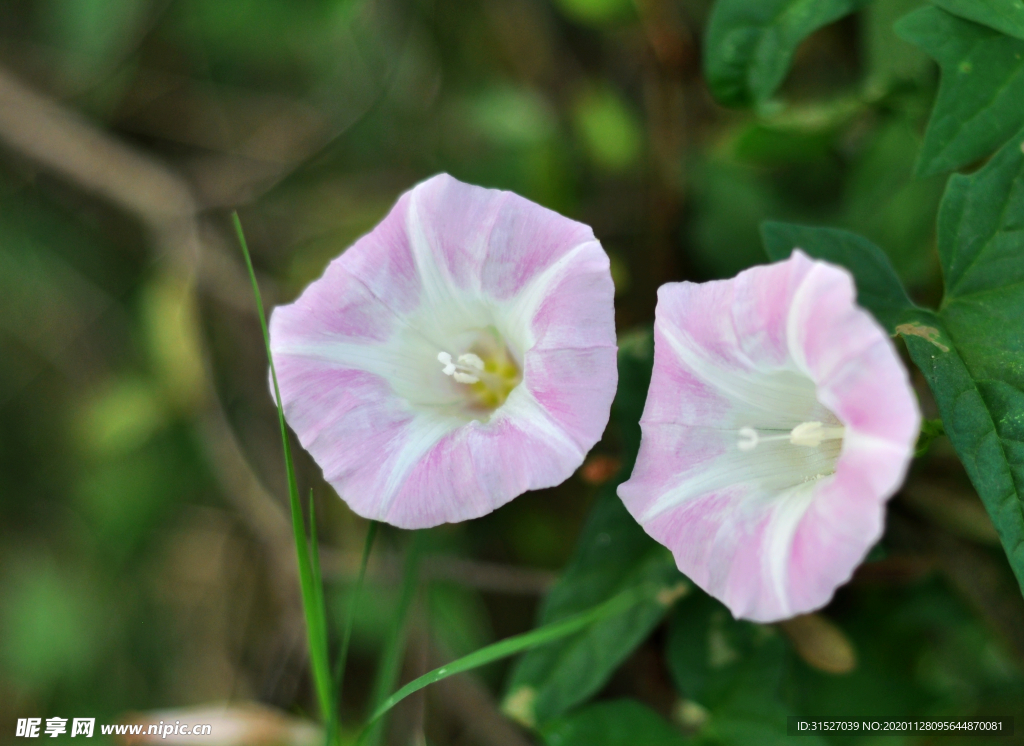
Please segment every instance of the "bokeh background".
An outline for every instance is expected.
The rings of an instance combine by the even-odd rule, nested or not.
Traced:
[[[945,179],[912,179],[912,167],[937,84],[935,65],[891,32],[892,21],[920,4],[914,0],[876,0],[854,15],[815,33],[800,47],[778,102],[757,113],[728,111],[713,103],[702,78],[699,54],[711,0],[5,0],[0,6],[0,742],[12,741],[16,717],[93,716],[105,723],[164,708],[257,702],[274,709],[238,713],[254,730],[249,743],[309,741],[295,719],[314,717],[278,436],[254,307],[228,214],[240,211],[267,304],[290,301],[332,258],[381,219],[401,192],[435,172],[513,191],[593,226],[612,259],[619,332],[651,324],[657,286],[669,280],[721,278],[764,260],[758,224],[774,218],[851,228],[883,246],[917,299],[927,303],[941,295],[933,222]],[[886,540],[825,613],[858,657],[855,671],[836,676],[804,646],[792,665],[809,684],[806,711],[845,701],[855,715],[882,701],[915,713],[988,710],[1011,715],[1024,699],[1024,609],[996,535],[948,443],[939,438],[891,507]],[[614,473],[619,445],[613,434],[600,444],[580,473],[558,488],[527,494],[481,521],[429,531],[402,677],[532,626],[539,599],[569,556],[597,485]],[[506,667],[498,664],[396,710],[392,743],[485,744],[530,743],[496,708]],[[345,713],[350,723],[362,713],[374,667],[391,625],[408,535],[386,529],[379,538],[356,628]],[[300,485],[314,488],[332,618],[341,619],[365,531],[299,450]],[[678,722],[679,702],[662,661],[660,632],[627,661],[602,696],[635,696]],[[926,413],[935,414],[924,385],[918,386]]]

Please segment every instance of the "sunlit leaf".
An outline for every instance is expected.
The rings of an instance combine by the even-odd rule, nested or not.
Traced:
[[[599,26],[635,17],[635,10],[632,0],[557,0],[556,4],[566,16],[580,22]]]
[[[613,171],[626,169],[636,161],[643,147],[644,139],[642,128],[635,114],[629,105],[619,94],[608,86],[587,91],[577,103],[574,114],[575,124],[581,140],[591,158],[597,165]]]

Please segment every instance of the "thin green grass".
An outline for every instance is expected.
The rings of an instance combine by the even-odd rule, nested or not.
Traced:
[[[447,677],[474,669],[490,663],[551,642],[579,631],[602,619],[623,613],[636,604],[652,598],[659,589],[651,584],[629,589],[590,609],[530,631],[489,645],[419,677],[398,690],[379,706],[371,716],[357,741],[357,746],[370,746],[379,722],[390,709],[412,694]]]
[[[394,687],[399,675],[408,636],[409,623],[408,619],[418,587],[419,567],[421,552],[421,533],[415,532],[408,548],[404,565],[402,582],[398,606],[390,628],[382,657],[378,669],[371,700],[372,706],[375,710],[380,707]],[[368,723],[363,737],[367,746],[377,746],[384,732],[385,723],[382,716]]]
[[[336,669],[334,687],[338,697],[338,710],[340,718],[343,695],[344,679],[356,607],[358,603],[371,551],[379,526],[378,521],[370,521],[368,527],[357,577],[347,606],[343,632],[342,642]]]
[[[287,432],[279,386],[270,346],[269,333],[262,300],[244,233],[237,212],[232,212],[232,219],[245,260],[254,294],[273,384],[286,469],[293,531],[296,548],[301,594],[306,625],[310,657],[317,697],[323,719],[327,726],[327,734],[337,733],[337,710],[333,707],[334,699],[327,647],[327,627],[319,563],[318,551],[311,552],[306,535],[303,516]],[[310,502],[310,515],[314,549],[316,545],[315,518]]]

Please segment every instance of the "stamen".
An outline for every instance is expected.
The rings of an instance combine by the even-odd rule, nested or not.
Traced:
[[[480,357],[473,353],[465,353],[459,356],[458,361],[461,364],[474,368],[479,371],[483,371],[485,367],[483,360]]]
[[[792,444],[815,448],[825,440],[843,439],[844,435],[844,427],[824,427],[822,422],[813,421],[802,423],[794,428],[789,435],[789,440]]]
[[[476,414],[492,412],[504,403],[511,392],[522,381],[522,374],[515,360],[496,329],[489,327],[484,329],[471,346],[455,358],[448,352],[443,350],[435,356],[442,367],[442,372],[464,386],[461,391],[466,409]]]
[[[472,353],[465,353],[460,355],[457,362],[452,362],[452,357],[450,353],[443,351],[438,353],[437,359],[443,366],[442,372],[446,375],[453,377],[455,381],[465,384],[475,384],[481,380],[477,374],[484,371],[484,363],[480,357]]]
[[[737,447],[742,451],[746,452],[754,450],[761,442],[788,440],[791,444],[813,448],[819,447],[823,441],[843,439],[845,431],[844,427],[825,427],[822,422],[811,421],[802,423],[793,428],[788,434],[782,435],[762,436],[752,427],[741,427],[738,431]]]

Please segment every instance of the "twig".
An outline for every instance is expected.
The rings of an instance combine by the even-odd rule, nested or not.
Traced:
[[[556,579],[556,573],[455,557],[434,555],[423,559],[420,572],[425,580],[446,581],[483,591],[512,595],[541,595],[549,589]],[[325,547],[321,549],[322,565],[325,579],[355,579],[360,557],[356,552],[341,551]],[[374,579],[396,582],[401,576],[401,557],[393,552],[380,551],[375,553],[368,569],[368,575]]]

